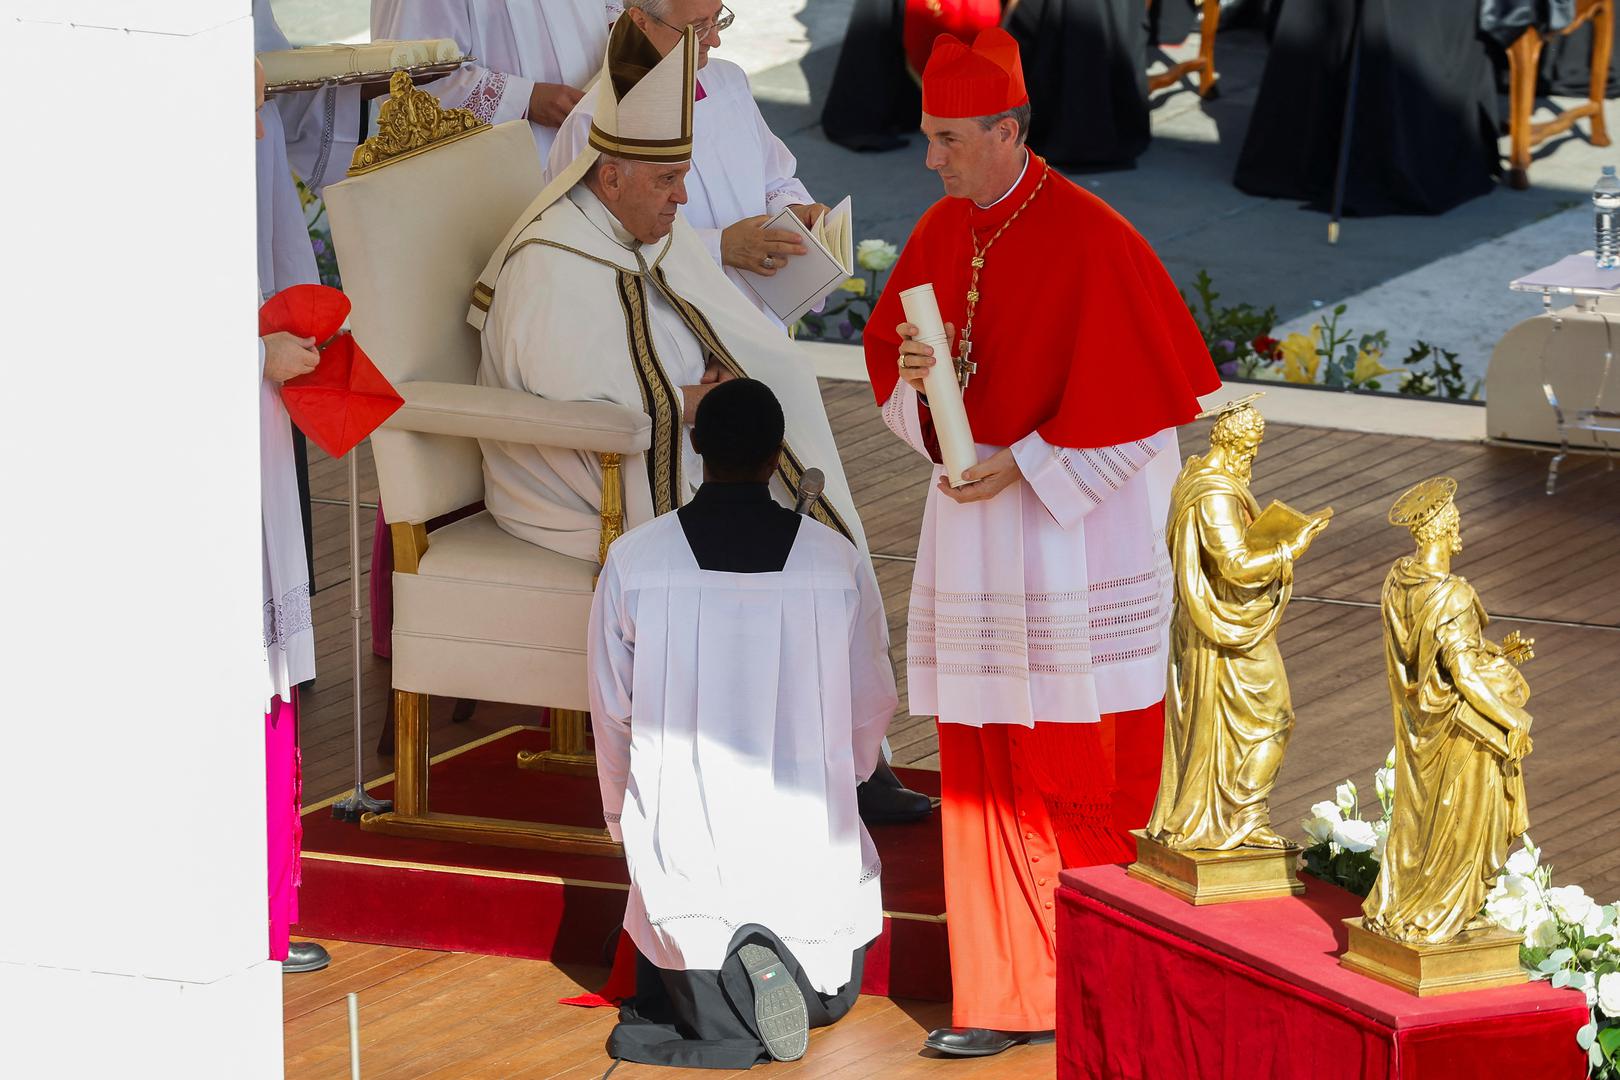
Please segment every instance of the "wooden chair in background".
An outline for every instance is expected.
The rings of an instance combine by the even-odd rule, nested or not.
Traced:
[[[1527,29],[1508,49],[1510,76],[1510,124],[1509,185],[1518,191],[1528,188],[1532,149],[1548,138],[1568,129],[1581,119],[1590,117],[1590,141],[1594,146],[1609,147],[1604,110],[1613,40],[1614,0],[1577,0],[1576,17],[1560,34],[1568,34],[1590,21],[1593,28],[1592,77],[1587,101],[1543,123],[1531,123],[1535,106],[1540,57],[1546,39],[1534,28]]]
[[[1201,97],[1209,97],[1215,92],[1218,76],[1214,64],[1214,50],[1220,15],[1220,0],[1201,0],[1200,44],[1197,57],[1173,65],[1165,72],[1149,75],[1149,93],[1174,85],[1190,73],[1198,72],[1197,91]],[[1147,0],[1147,7],[1151,9],[1153,4],[1163,0]],[[1610,0],[1597,0],[1606,4]]]

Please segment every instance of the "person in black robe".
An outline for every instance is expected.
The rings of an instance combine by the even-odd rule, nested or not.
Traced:
[[[1130,168],[1150,139],[1146,67],[1149,11],[1142,0],[1016,0],[1006,4],[1002,22],[1019,42],[1033,114],[1028,144],[1055,165],[1071,169]],[[904,40],[905,0],[856,0],[822,115],[823,130],[830,141],[857,151],[884,151],[904,147],[921,122],[921,89],[907,61]],[[1158,0],[1164,7],[1162,40],[1180,40],[1191,28],[1189,0]]]
[[[853,950],[850,981],[833,995],[816,991],[788,946],[765,926],[749,924],[737,928],[719,970],[670,970],[659,968],[638,951],[635,995],[621,1004],[619,1022],[610,1034],[606,1050],[614,1059],[674,1067],[739,1070],[768,1062],[775,1056],[766,1044],[803,1038],[806,1031],[835,1023],[848,1013],[858,997],[868,945]],[[786,566],[804,517],[774,501],[768,486],[783,439],[783,413],[768,387],[754,380],[734,380],[719,385],[699,406],[691,438],[704,457],[704,482],[691,501],[676,511],[685,538],[702,570],[742,574],[781,572]],[[763,1031],[759,1013],[778,1012],[776,1031]],[[784,997],[797,1015],[782,1031]],[[761,1009],[755,1000],[758,994],[774,994],[778,1000]]]
[[[828,140],[855,151],[888,151],[908,145],[908,135],[917,132],[921,117],[921,90],[907,63],[902,34],[905,0],[856,0],[821,117],[823,130]]]
[[[1497,100],[1488,48],[1478,29],[1479,0],[1365,0],[1358,92],[1352,118],[1344,213],[1363,216],[1406,213],[1438,214],[1492,190],[1499,172]],[[1235,175],[1236,187],[1254,195],[1299,199],[1320,210],[1330,207],[1345,111],[1356,0],[1281,0],[1264,74]]]
[[[1027,144],[1054,165],[1078,170],[1131,167],[1150,142],[1147,73],[1148,14],[1142,0],[1025,0],[1009,6],[1004,25],[1019,43],[1033,116]]]

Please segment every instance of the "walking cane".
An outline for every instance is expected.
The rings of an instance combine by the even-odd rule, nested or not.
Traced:
[[[355,784],[353,792],[332,805],[333,818],[356,823],[363,814],[390,812],[393,803],[371,797],[364,787],[363,774],[362,675],[360,565],[357,448],[347,453],[350,551],[350,569],[353,699],[353,729]]]
[[[1363,33],[1364,0],[1355,0],[1353,19],[1349,74],[1333,188],[1328,236],[1329,244],[1337,244],[1345,194],[1356,102],[1359,85],[1359,70]]]

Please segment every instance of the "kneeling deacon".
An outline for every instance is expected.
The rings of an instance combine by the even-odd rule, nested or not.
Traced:
[[[702,397],[728,378],[751,376],[769,384],[784,409],[787,436],[772,489],[777,498],[793,506],[805,467],[825,472],[825,492],[810,503],[811,515],[866,549],[813,370],[793,343],[742,297],[717,266],[692,228],[677,216],[690,166],[696,49],[691,29],[667,56],[660,53],[632,20],[619,19],[612,30],[588,147],[525,210],[491,257],[475,288],[467,320],[483,333],[479,384],[519,389],[558,401],[607,401],[642,410],[652,421],[651,449],[625,463],[627,525],[633,526],[687,503],[696,487],[702,464],[683,436]],[[486,504],[500,527],[520,538],[576,558],[596,560],[602,471],[594,454],[485,441]]]
[[[767,489],[782,449],[783,415],[764,384],[740,378],[720,384],[699,404],[692,439],[703,460],[704,483],[689,505],[624,534],[609,550],[596,593],[588,636],[591,709],[605,819],[610,833],[624,843],[632,881],[623,926],[639,951],[636,991],[608,1042],[613,1057],[652,1064],[735,1069],[803,1055],[809,1028],[832,1023],[849,1011],[859,990],[866,946],[881,932],[880,864],[857,811],[855,781],[871,774],[896,700],[882,601],[868,560],[839,533],[773,502]]]

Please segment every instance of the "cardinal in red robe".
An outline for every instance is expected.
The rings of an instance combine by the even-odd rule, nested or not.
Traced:
[[[864,341],[871,383],[888,427],[936,465],[924,517],[910,605],[907,661],[912,712],[939,717],[945,881],[954,992],[953,1027],[930,1033],[926,1045],[946,1054],[978,1056],[1050,1037],[1055,1024],[1055,890],[1059,868],[1133,859],[1131,829],[1145,826],[1155,798],[1162,744],[1171,580],[1164,535],[1170,490],[1180,466],[1175,428],[1191,420],[1220,381],[1187,306],[1151,248],[1120,214],[1055,171],[1023,145],[1031,116],[1016,42],[994,27],[968,45],[947,34],[937,38],[923,74],[923,131],[946,194],[920,218],[869,321]],[[946,481],[923,381],[930,366],[957,361],[978,462],[955,489]],[[954,355],[937,357],[905,320],[899,294],[924,282],[934,286]]]

